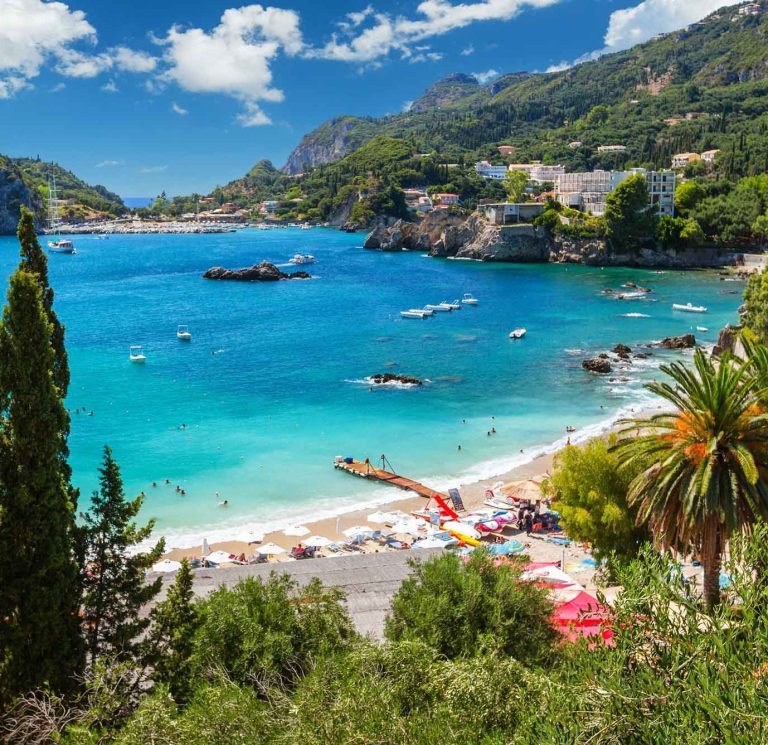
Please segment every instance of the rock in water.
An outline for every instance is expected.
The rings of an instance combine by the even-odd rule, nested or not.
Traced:
[[[249,282],[258,282],[275,281],[287,279],[308,279],[312,276],[303,270],[289,274],[282,272],[273,264],[264,260],[261,263],[250,267],[230,270],[222,267],[213,267],[207,270],[202,276],[207,279],[225,280]]]
[[[602,374],[606,374],[612,372],[612,367],[610,363],[607,359],[597,358],[587,359],[582,361],[582,366],[586,371]]]
[[[668,349],[686,349],[695,347],[696,343],[695,336],[690,333],[682,335],[664,338],[657,346]]]
[[[405,375],[400,375],[392,373],[379,373],[371,376],[370,379],[373,384],[380,385],[384,385],[390,383],[399,383],[404,385],[421,386],[423,385],[422,381],[414,377]]]

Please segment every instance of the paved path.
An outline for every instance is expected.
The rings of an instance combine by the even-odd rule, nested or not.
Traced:
[[[379,640],[383,638],[384,621],[389,611],[391,600],[401,583],[411,573],[407,561],[412,558],[425,558],[442,553],[442,548],[413,551],[395,551],[286,562],[264,565],[252,565],[222,569],[201,569],[195,571],[195,594],[203,597],[222,584],[230,586],[247,577],[267,577],[271,571],[289,574],[303,586],[316,576],[326,585],[339,587],[347,593],[347,606],[356,628],[362,634],[370,635]],[[163,589],[158,599],[163,599],[167,588],[173,581],[174,574],[165,574],[163,578]]]

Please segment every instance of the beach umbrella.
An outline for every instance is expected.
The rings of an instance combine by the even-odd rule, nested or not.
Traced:
[[[205,556],[206,562],[214,564],[231,563],[236,561],[236,555],[221,550],[217,550]]]
[[[305,546],[312,546],[321,548],[329,546],[334,544],[334,542],[327,538],[318,535],[314,535],[307,538],[300,542]]]
[[[206,556],[210,553],[211,553],[207,538],[204,538],[202,543],[201,556],[205,557]]]
[[[306,526],[294,525],[295,526],[290,526],[283,530],[283,534],[287,536],[295,536],[299,537],[307,535],[311,531]]]
[[[585,589],[580,584],[565,572],[555,566],[545,566],[531,570],[527,570],[521,575],[521,579],[527,581],[542,581],[573,589]]]
[[[541,484],[531,479],[525,480],[508,482],[501,487],[502,492],[507,495],[523,501],[534,502],[541,499]]]
[[[502,555],[513,555],[525,551],[525,546],[518,541],[512,540],[501,544],[491,544],[486,546],[487,550],[493,555],[501,556]]]
[[[367,521],[371,523],[378,524],[391,523],[395,522],[401,518],[402,514],[390,512],[375,511],[377,512],[372,513],[367,516]]]
[[[446,548],[448,544],[444,541],[434,538],[427,538],[416,541],[412,545],[413,549],[442,548]]]
[[[158,562],[152,566],[152,571],[157,572],[173,572],[177,571],[182,567],[180,562],[168,559],[166,559]]]
[[[268,543],[258,547],[258,553],[262,555],[275,555],[279,554],[286,553],[286,549],[274,543]]]
[[[343,534],[348,537],[364,536],[371,535],[375,530],[367,526],[361,526],[357,525],[359,526],[354,526],[343,531]]]
[[[248,534],[249,541],[248,542],[249,544],[256,543],[261,543],[264,539],[265,536],[264,533],[257,531],[250,531]]]
[[[396,522],[391,526],[392,532],[396,534],[401,533],[412,535],[418,535],[426,531],[427,527],[427,522],[413,518],[406,518]]]

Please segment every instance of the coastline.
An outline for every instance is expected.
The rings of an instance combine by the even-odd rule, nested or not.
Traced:
[[[465,507],[470,511],[482,508],[485,490],[500,482],[531,479],[551,473],[555,456],[568,442],[577,445],[595,437],[605,436],[617,430],[619,421],[631,417],[641,417],[656,413],[662,408],[643,403],[619,408],[612,416],[548,444],[530,448],[527,454],[523,452],[510,457],[506,462],[513,465],[494,467],[494,462],[477,463],[465,476],[466,482],[459,478],[423,479],[430,487],[440,490],[455,487],[459,488]],[[391,498],[377,498],[365,503],[350,506],[305,519],[300,515],[294,520],[281,521],[281,525],[265,526],[262,543],[274,543],[288,550],[297,545],[301,539],[283,534],[283,530],[290,525],[300,524],[310,529],[308,535],[320,535],[335,541],[348,540],[342,532],[352,526],[366,523],[368,514],[378,509],[399,510],[408,513],[423,508],[428,500],[413,493],[402,492],[394,487],[382,486],[391,492]],[[244,553],[248,558],[257,551],[259,544],[245,540],[242,527],[229,530],[227,535],[209,539],[210,551],[221,550],[237,555]],[[562,552],[560,548],[535,538],[531,541],[526,537],[530,558],[538,561],[559,560]],[[163,557],[178,560],[184,557],[200,558],[203,541],[198,542],[190,545],[170,547]],[[573,559],[589,556],[583,550],[574,546],[570,551]],[[277,563],[288,558],[286,554],[277,557]]]

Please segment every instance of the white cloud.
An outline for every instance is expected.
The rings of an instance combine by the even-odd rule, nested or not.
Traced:
[[[412,106],[413,106],[414,100],[407,100],[403,102],[402,111],[406,112],[410,111]]]
[[[368,12],[358,26],[369,20],[370,24],[361,29],[342,24],[342,34],[332,34],[331,39],[321,48],[308,52],[308,56],[313,56],[335,60],[374,63],[394,51],[406,58],[412,56],[412,45],[429,38],[441,35],[479,21],[503,21],[511,19],[527,7],[533,8],[544,7],[555,4],[562,0],[483,0],[456,4],[443,0],[423,0],[416,8],[417,18],[395,17],[385,13]]]
[[[50,90],[51,93],[56,93],[61,91],[65,89],[66,88],[66,84],[62,82],[60,82],[51,87]]]
[[[158,59],[144,51],[134,50],[124,46],[117,46],[109,50],[111,58],[112,58],[116,67],[122,71],[138,73],[148,73],[153,71],[157,67]]]
[[[182,116],[188,114],[188,110],[179,105],[174,101],[171,106],[171,110],[175,113]]]
[[[111,167],[117,166],[121,164],[120,161],[114,160],[104,160],[95,165],[96,168]]]
[[[483,72],[474,72],[470,74],[481,84],[479,85],[484,85],[497,77],[501,74],[497,70],[493,69],[490,69]]]
[[[96,37],[94,28],[87,21],[82,11],[72,11],[66,4],[59,2],[43,2],[39,0],[0,0],[0,83],[0,97],[8,97],[28,86],[28,81],[37,76],[48,59],[62,61],[72,52],[71,44],[82,41],[94,42]]]
[[[219,93],[231,96],[243,102],[245,110],[237,119],[244,127],[268,123],[268,118],[257,105],[259,101],[277,102],[283,100],[283,92],[272,85],[271,63],[281,51],[290,56],[297,55],[305,48],[299,27],[299,15],[295,11],[257,5],[225,10],[218,26],[207,32],[199,28],[172,27],[164,38],[157,41],[166,47],[164,57],[167,67],[158,78],[162,82],[174,82],[187,91],[199,93]]]
[[[655,35],[675,31],[704,18],[725,5],[723,0],[644,0],[636,6],[611,13],[604,39],[604,47],[581,56],[571,63],[563,61],[548,68],[546,72],[558,72],[582,62],[596,59],[605,54],[622,51],[651,39]]]
[[[152,166],[141,166],[138,170],[139,173],[145,174],[158,173],[167,170],[168,166],[166,165],[154,165]]]
[[[112,93],[116,93],[120,91],[116,84],[114,80],[110,80],[102,86],[101,85],[101,90],[105,92]]]
[[[463,48],[460,52],[461,56],[470,56],[474,54],[475,50],[474,46],[470,43],[467,47]]]

